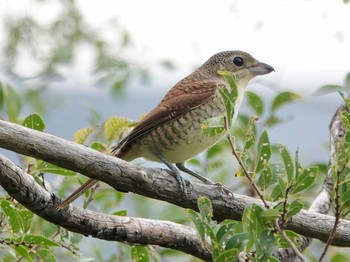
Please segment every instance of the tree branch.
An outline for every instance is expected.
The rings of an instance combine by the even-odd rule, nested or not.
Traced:
[[[213,204],[215,220],[220,221],[227,219],[240,220],[245,206],[255,203],[262,205],[260,200],[236,194],[232,195],[225,194],[221,186],[213,185],[206,185],[187,181],[188,193],[187,199],[183,197],[180,192],[175,178],[164,169],[146,168],[136,166],[114,157],[100,153],[92,149],[59,138],[54,136],[33,130],[8,122],[0,121],[0,146],[15,152],[34,157],[83,174],[89,177],[97,179],[107,183],[119,191],[126,192],[130,191],[148,197],[163,200],[181,207],[197,210],[197,197],[204,196],[210,198]],[[334,223],[334,217],[329,216],[302,210],[285,227],[302,235],[326,241]],[[350,246],[350,221],[341,220],[332,244],[340,246]],[[67,215],[60,215],[68,223],[71,218]],[[57,206],[60,201],[55,197],[52,205]],[[67,212],[76,207],[71,207],[61,212]],[[81,213],[83,219],[87,213]],[[78,216],[72,212],[71,216]],[[4,183],[1,178],[0,183]],[[84,227],[84,223],[79,226]],[[58,221],[50,220],[55,223]]]
[[[203,249],[199,236],[196,230],[190,227],[166,221],[108,215],[95,212],[77,207],[71,205],[62,212],[57,210],[57,205],[62,201],[58,197],[46,191],[36,183],[32,176],[26,173],[21,169],[6,158],[0,155],[0,184],[11,196],[24,206],[44,219],[74,232],[106,240],[123,242],[131,244],[157,245],[182,251],[207,261],[211,261],[211,251]]]

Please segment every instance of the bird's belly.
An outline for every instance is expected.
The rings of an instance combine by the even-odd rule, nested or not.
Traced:
[[[159,162],[158,158],[154,156],[154,153],[160,153],[168,162],[175,163],[182,163],[194,157],[220,140],[223,136],[224,132],[210,137],[204,133],[202,125],[205,120],[223,115],[225,111],[221,97],[218,96],[207,103],[186,113],[175,119],[157,127],[148,133],[136,140],[131,149],[128,155],[137,155],[137,157],[143,157],[152,161]]]
[[[202,130],[197,130],[194,132],[184,140],[180,143],[174,144],[170,150],[166,149],[163,149],[160,151],[164,158],[171,163],[182,163],[196,156],[208,148],[212,146],[216,143],[223,137],[224,133],[215,136],[209,137],[205,134],[204,134]],[[152,155],[150,160],[157,161]]]

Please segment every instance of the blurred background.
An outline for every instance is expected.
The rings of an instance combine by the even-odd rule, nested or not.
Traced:
[[[301,99],[280,109],[276,114],[282,121],[269,129],[271,143],[284,143],[293,153],[298,147],[300,160],[305,164],[328,161],[328,126],[332,116],[342,100],[338,93],[315,95],[316,90],[325,85],[343,85],[347,74],[350,70],[350,6],[347,1],[279,0],[262,1],[256,0],[225,0],[219,1],[197,0],[185,1],[137,0],[121,1],[101,0],[97,1],[67,0],[25,0],[7,1],[0,2],[0,81],[5,89],[10,87],[14,95],[5,97],[12,106],[1,111],[1,119],[18,122],[28,115],[34,113],[41,114],[46,124],[46,132],[72,141],[76,130],[89,126],[98,126],[111,116],[121,116],[136,120],[151,110],[172,86],[203,63],[212,55],[220,51],[238,49],[248,52],[261,61],[273,66],[276,72],[255,79],[249,84],[249,88],[264,99],[266,115],[270,109],[268,105],[276,94],[283,91],[291,91],[301,95]],[[133,200],[128,199],[119,203],[115,209],[127,209],[129,215],[163,219],[174,213],[174,208],[156,201],[134,196]],[[100,261],[112,261],[117,257],[122,261],[121,255],[123,248],[118,244],[85,238],[77,244],[84,257],[94,258]],[[189,257],[169,252],[162,261],[191,261]],[[153,211],[145,210],[144,201],[155,201],[157,208]],[[245,102],[240,113],[252,115],[250,107]],[[18,156],[0,149],[14,161],[20,163]],[[66,178],[52,179],[52,190]],[[180,223],[186,215],[181,211],[173,219]],[[111,209],[114,201],[110,200],[107,210]]]

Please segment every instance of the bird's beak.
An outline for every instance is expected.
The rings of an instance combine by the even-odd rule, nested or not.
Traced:
[[[258,62],[257,65],[250,67],[249,70],[252,74],[257,75],[264,75],[269,73],[273,71],[275,71],[273,67],[267,64],[260,62]]]

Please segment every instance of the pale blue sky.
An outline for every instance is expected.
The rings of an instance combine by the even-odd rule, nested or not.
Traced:
[[[161,59],[170,59],[178,65],[176,71],[164,76],[155,71],[159,86],[174,82],[191,71],[195,65],[199,65],[216,52],[232,49],[240,49],[248,52],[258,59],[274,66],[276,73],[265,77],[280,89],[290,89],[309,94],[324,83],[339,83],[350,69],[350,5],[346,5],[340,0],[295,0],[291,1],[279,0],[262,1],[258,0],[189,0],[168,1],[158,0],[139,0],[117,1],[108,0],[90,1],[77,0],[77,2],[89,24],[93,26],[96,33],[104,35],[112,41],[116,37],[110,27],[106,27],[107,21],[115,19],[129,31],[133,44],[131,58],[137,60],[151,68]],[[35,18],[44,23],[56,16],[59,5],[53,1],[38,5],[29,0],[18,0],[16,1],[2,1],[0,8],[0,16],[9,13],[17,14],[26,13],[35,14]],[[68,70],[67,74],[79,76],[88,84],[89,78],[87,70],[91,57],[85,52],[74,68]],[[32,71],[33,66],[26,63],[20,69]]]

